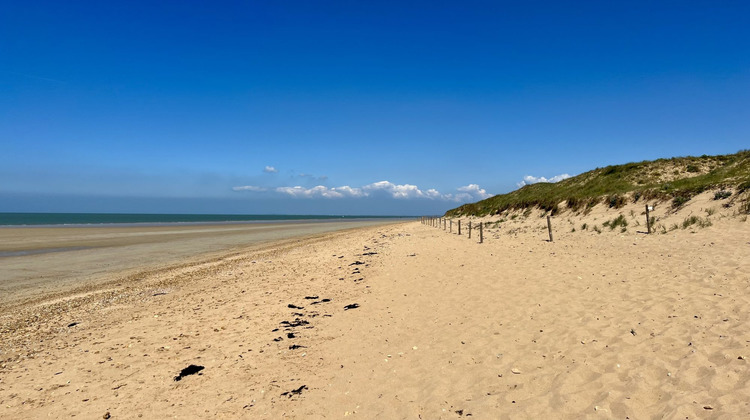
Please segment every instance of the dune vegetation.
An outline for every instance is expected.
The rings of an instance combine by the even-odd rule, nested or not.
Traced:
[[[733,154],[727,155],[671,158],[609,166],[592,170],[556,183],[539,183],[528,185],[506,194],[497,195],[475,203],[466,204],[446,212],[446,217],[469,216],[487,216],[511,210],[540,209],[553,214],[566,210],[584,212],[601,203],[613,208],[619,208],[629,203],[644,200],[671,201],[673,207],[678,208],[689,202],[692,197],[707,191],[715,191],[715,199],[739,205],[742,213],[750,213],[750,201],[748,197],[750,190],[750,150],[743,150]]]

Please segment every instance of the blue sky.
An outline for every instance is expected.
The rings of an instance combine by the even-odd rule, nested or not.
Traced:
[[[516,189],[520,183],[569,175],[612,164],[674,156],[733,153],[750,145],[750,7],[747,2],[630,1],[626,2],[383,1],[91,2],[3,2],[0,24],[0,211],[21,211],[342,214],[437,214],[466,202]]]

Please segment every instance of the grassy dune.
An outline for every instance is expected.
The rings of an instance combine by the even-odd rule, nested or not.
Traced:
[[[539,183],[525,186],[507,194],[499,195],[474,203],[466,204],[445,213],[447,217],[466,216],[482,216],[496,214],[509,210],[536,208],[555,214],[565,209],[576,211],[585,211],[601,203],[618,208],[630,202],[636,202],[643,199],[664,201],[671,200],[674,207],[680,207],[696,195],[707,191],[716,190],[717,199],[731,198],[731,203],[738,203],[744,213],[750,212],[750,204],[746,192],[750,191],[750,150],[745,150],[729,155],[690,157],[680,157],[609,166],[595,169],[557,183]]]

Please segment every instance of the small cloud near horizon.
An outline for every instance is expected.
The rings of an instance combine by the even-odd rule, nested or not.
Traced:
[[[563,174],[557,175],[550,178],[542,177],[536,177],[529,175],[525,175],[523,181],[516,183],[519,188],[524,186],[538,183],[555,183],[571,177],[572,176],[566,173]]]
[[[268,173],[278,173],[278,171],[275,167],[271,166],[265,166],[263,172]]]
[[[457,194],[443,194],[435,189],[424,190],[415,185],[409,184],[396,184],[389,181],[380,181],[360,187],[343,186],[337,187],[328,187],[321,185],[310,188],[299,186],[286,186],[269,189],[257,186],[246,186],[232,187],[234,191],[241,192],[245,191],[254,192],[270,191],[296,198],[325,198],[329,199],[346,198],[360,198],[378,196],[384,196],[396,199],[424,199],[460,202],[467,202],[485,199],[494,195],[489,194],[477,184],[471,184],[457,188]]]

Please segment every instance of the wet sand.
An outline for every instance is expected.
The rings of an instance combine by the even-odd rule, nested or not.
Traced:
[[[90,286],[141,271],[213,256],[269,242],[367,226],[393,223],[393,220],[381,220],[263,223],[217,224],[159,226],[11,227],[0,228],[0,304],[40,298],[53,293],[60,293],[84,286]]]

